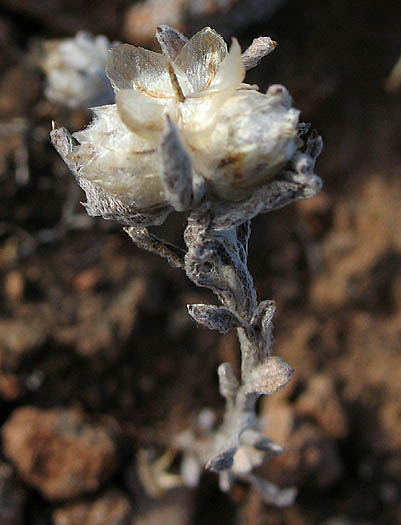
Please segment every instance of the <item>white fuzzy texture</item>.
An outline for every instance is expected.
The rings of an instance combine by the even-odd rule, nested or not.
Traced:
[[[74,135],[80,144],[72,149],[71,160],[78,165],[80,175],[102,187],[106,192],[141,209],[164,202],[166,197],[160,178],[161,168],[160,141],[166,128],[167,115],[177,125],[183,145],[189,153],[194,173],[207,181],[212,192],[221,198],[231,201],[242,200],[249,196],[254,188],[270,180],[293,156],[301,142],[297,137],[298,111],[291,107],[291,98],[283,86],[272,86],[265,95],[243,82],[245,71],[238,42],[234,38],[229,53],[223,38],[210,28],[205,28],[193,36],[182,48],[175,58],[171,59],[161,54],[126,44],[114,48],[110,51],[106,72],[116,93],[116,104],[95,109],[95,120],[87,129]]]
[[[156,175],[160,162],[160,154],[144,139],[133,133],[122,123],[115,104],[92,109],[95,115],[93,122],[84,130],[74,134],[74,138],[80,142],[80,147],[74,148],[68,159],[80,165],[80,175],[99,186],[107,193],[122,200],[127,205],[134,201],[139,208],[146,208],[165,200],[165,193],[160,178]]]

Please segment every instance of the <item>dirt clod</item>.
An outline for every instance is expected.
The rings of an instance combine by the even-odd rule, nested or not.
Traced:
[[[115,443],[106,428],[98,424],[87,423],[81,413],[71,410],[57,409],[45,411],[32,407],[23,407],[14,411],[3,427],[3,445],[6,455],[12,460],[20,474],[27,484],[41,491],[47,499],[52,500],[71,498],[97,490],[102,482],[109,478],[117,466],[117,451]]]

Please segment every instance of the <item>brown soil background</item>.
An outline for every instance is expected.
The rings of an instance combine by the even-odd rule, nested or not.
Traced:
[[[79,1],[1,0],[0,9],[0,421],[3,428],[0,467],[0,523],[6,525],[200,524],[294,525],[401,524],[401,238],[400,234],[401,170],[401,90],[389,94],[384,84],[400,53],[400,2],[295,1],[275,2],[277,10],[260,9],[270,2],[226,1],[226,12],[219,12],[214,2],[204,2],[202,15],[185,12],[183,2],[167,0],[156,10],[121,0],[90,2],[83,8]],[[247,77],[263,89],[275,82],[287,86],[304,118],[323,135],[326,147],[316,167],[326,186],[318,198],[254,219],[250,250],[250,266],[260,298],[274,298],[278,306],[275,321],[275,352],[297,369],[287,390],[260,403],[268,434],[288,449],[263,470],[268,478],[282,485],[298,485],[299,496],[293,509],[279,510],[263,505],[257,492],[239,484],[228,495],[219,492],[215,475],[205,473],[197,490],[176,489],[155,499],[149,498],[138,479],[137,458],[145,448],[163,455],[173,436],[190,425],[197,412],[208,406],[220,414],[224,404],[218,393],[216,367],[226,359],[238,366],[238,347],[233,333],[223,337],[192,324],[184,305],[213,300],[206,291],[197,289],[167,263],[137,249],[118,226],[85,216],[69,173],[47,140],[52,118],[74,130],[82,128],[90,117],[85,111],[71,111],[44,100],[43,78],[34,63],[35,48],[40,39],[70,36],[80,29],[134,43],[153,45],[151,25],[166,20],[191,34],[205,24],[216,28],[228,39],[235,34],[244,49],[256,35],[269,35],[280,43],[278,49]],[[164,236],[180,245],[185,219],[177,214],[161,229]],[[78,220],[73,225],[62,219],[67,203],[74,204]]]

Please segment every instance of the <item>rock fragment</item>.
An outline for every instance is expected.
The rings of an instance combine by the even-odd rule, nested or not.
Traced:
[[[106,428],[98,424],[87,422],[79,411],[62,409],[42,410],[28,406],[17,409],[5,423],[2,432],[4,452],[14,463],[18,471],[27,484],[39,490],[45,498],[51,500],[72,498],[98,489],[101,483],[112,475],[117,465],[117,452],[116,445]]]

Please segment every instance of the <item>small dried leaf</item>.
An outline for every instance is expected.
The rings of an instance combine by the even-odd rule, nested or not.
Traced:
[[[278,357],[274,356],[269,358],[262,364],[253,369],[246,382],[246,392],[269,395],[282,389],[289,381],[293,373],[293,369],[286,363]]]
[[[263,450],[267,452],[273,456],[278,456],[284,453],[284,448],[269,438],[265,436],[262,436],[259,440],[254,443],[254,447],[260,450]]]
[[[268,37],[261,37],[254,39],[252,43],[242,55],[242,60],[247,71],[248,70],[257,66],[261,60],[263,58],[272,52],[277,47],[277,43]]]
[[[216,472],[227,470],[233,466],[234,456],[237,449],[238,448],[234,447],[226,450],[218,454],[209,460],[206,465],[206,469]]]
[[[322,182],[318,176],[311,174],[303,174],[302,176],[294,172],[287,171],[280,174],[280,179],[276,179],[256,189],[250,197],[240,202],[230,203],[232,202],[216,201],[214,207],[214,216],[211,227],[217,230],[227,230],[236,227],[260,214],[279,209],[297,200],[314,197],[321,190]]]
[[[243,321],[232,312],[226,308],[212,305],[198,304],[193,304],[191,305],[187,305],[189,315],[199,324],[213,330],[216,330],[223,334],[236,327],[243,326]]]

